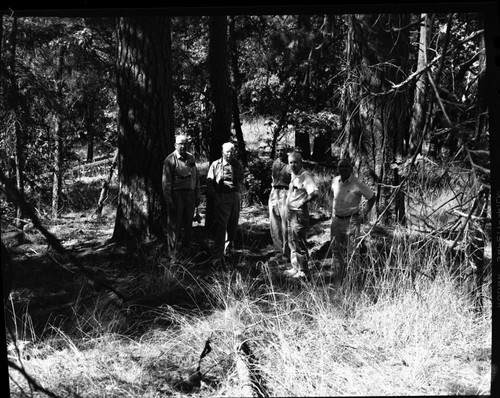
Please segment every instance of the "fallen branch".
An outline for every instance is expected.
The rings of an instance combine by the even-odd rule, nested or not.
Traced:
[[[242,397],[255,397],[260,398],[269,396],[256,366],[256,359],[249,346],[247,340],[237,343],[235,347],[236,358],[235,363],[241,390],[240,391]]]

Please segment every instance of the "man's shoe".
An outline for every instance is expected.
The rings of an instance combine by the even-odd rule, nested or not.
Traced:
[[[300,272],[293,268],[290,269],[286,270],[282,273],[284,273],[284,275],[289,276],[293,276],[297,273]]]

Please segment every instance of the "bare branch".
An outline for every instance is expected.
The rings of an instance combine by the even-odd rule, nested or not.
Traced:
[[[450,127],[453,127],[453,124],[450,119],[447,113],[443,103],[440,96],[434,80],[429,72],[427,70],[428,76],[428,78],[435,93],[436,98],[443,113]]]

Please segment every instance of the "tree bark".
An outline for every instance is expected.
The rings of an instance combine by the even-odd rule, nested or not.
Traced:
[[[62,162],[63,140],[62,113],[61,111],[63,107],[62,104],[63,99],[62,97],[63,75],[65,64],[65,58],[67,49],[65,45],[61,45],[58,56],[58,62],[55,80],[58,109],[53,117],[54,158],[52,194],[52,218],[57,219],[59,214],[61,190],[62,190],[63,171]]]
[[[231,90],[228,67],[228,51],[227,18],[224,14],[223,16],[210,16],[209,25],[210,38],[208,55],[210,71],[211,97],[215,110],[212,120],[210,141],[209,148],[209,161],[211,162],[221,157],[223,143],[231,140],[231,124],[233,108]]]
[[[136,240],[141,241],[163,237],[165,214],[165,203],[162,191],[162,168],[163,160],[174,148],[173,103],[170,18],[160,17],[119,18],[117,26],[118,49],[117,56],[118,143],[118,169],[119,191],[117,212],[113,240]]]
[[[309,32],[311,23],[309,15],[304,15],[300,14],[297,19],[298,37],[298,48],[295,61],[297,65],[297,85],[296,98],[307,103],[310,97],[310,79],[311,70],[309,62],[310,54],[312,50],[309,42],[307,39],[307,32]],[[304,160],[308,160],[311,156],[310,131],[305,131],[302,129],[296,129],[295,134],[295,147],[301,151]]]
[[[89,116],[85,116],[87,117],[86,125],[87,135],[86,133],[87,145],[87,151],[86,162],[89,163],[93,162],[94,156],[94,143],[95,131]]]
[[[425,120],[425,101],[427,93],[427,73],[423,72],[417,79],[414,93],[412,117],[410,122],[410,126],[408,143],[409,147],[408,153],[411,155],[420,150],[418,143],[420,142],[420,137],[423,132],[423,128]],[[431,18],[426,12],[421,15],[421,22],[419,40],[417,65],[416,70],[424,69],[427,65],[427,52],[430,29]]]
[[[99,218],[102,214],[102,211],[104,206],[104,202],[108,194],[109,188],[110,183],[111,185],[112,178],[117,164],[118,158],[118,152],[116,151],[111,164],[109,168],[108,178],[103,180],[100,195],[98,200],[97,207],[94,214]]]
[[[230,56],[232,75],[233,76],[231,81],[232,85],[232,101],[233,107],[232,111],[233,119],[233,124],[237,140],[240,159],[244,167],[248,167],[248,158],[245,143],[241,126],[240,113],[238,101],[238,94],[241,87],[240,71],[238,65],[238,57],[239,57],[237,44],[235,34],[235,19],[233,15],[229,19],[229,36]]]

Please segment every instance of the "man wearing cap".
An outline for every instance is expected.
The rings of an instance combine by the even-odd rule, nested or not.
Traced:
[[[289,259],[290,251],[288,246],[287,235],[286,208],[286,202],[289,185],[291,178],[291,174],[288,167],[288,151],[286,146],[282,144],[277,147],[277,158],[272,165],[272,185],[268,205],[270,221],[270,232],[276,255],[274,259],[278,261]]]
[[[201,197],[200,188],[200,179],[194,156],[188,151],[190,142],[187,136],[182,134],[175,137],[175,150],[165,158],[163,165],[162,184],[163,194],[167,204],[167,226],[169,255],[173,257],[180,245],[183,249],[189,248],[191,239],[192,225],[195,210],[199,205]]]
[[[288,270],[284,271],[285,275],[295,278],[302,278],[307,276],[309,272],[308,265],[309,256],[306,238],[307,231],[309,227],[310,218],[308,206],[308,203],[318,196],[318,188],[312,174],[304,169],[302,165],[302,157],[299,152],[293,151],[288,156],[288,163],[291,173],[291,177],[286,204],[287,210],[288,240],[292,268]]]
[[[233,247],[239,220],[240,208],[240,194],[244,188],[244,170],[242,165],[236,157],[236,149],[233,143],[227,142],[222,145],[222,157],[212,162],[208,170],[206,188],[207,202],[211,201],[213,208],[213,233],[217,260],[222,262],[224,256]]]
[[[369,186],[362,182],[359,178],[352,174],[353,168],[351,161],[346,158],[340,160],[337,167],[339,175],[334,177],[332,181],[333,200],[331,230],[331,235],[333,255],[334,260],[340,269],[341,280],[344,278],[346,269],[346,259],[350,258],[357,245],[356,241],[359,234],[361,224],[364,223],[376,200],[376,195]],[[366,200],[364,209],[360,211],[360,204],[363,196]]]

